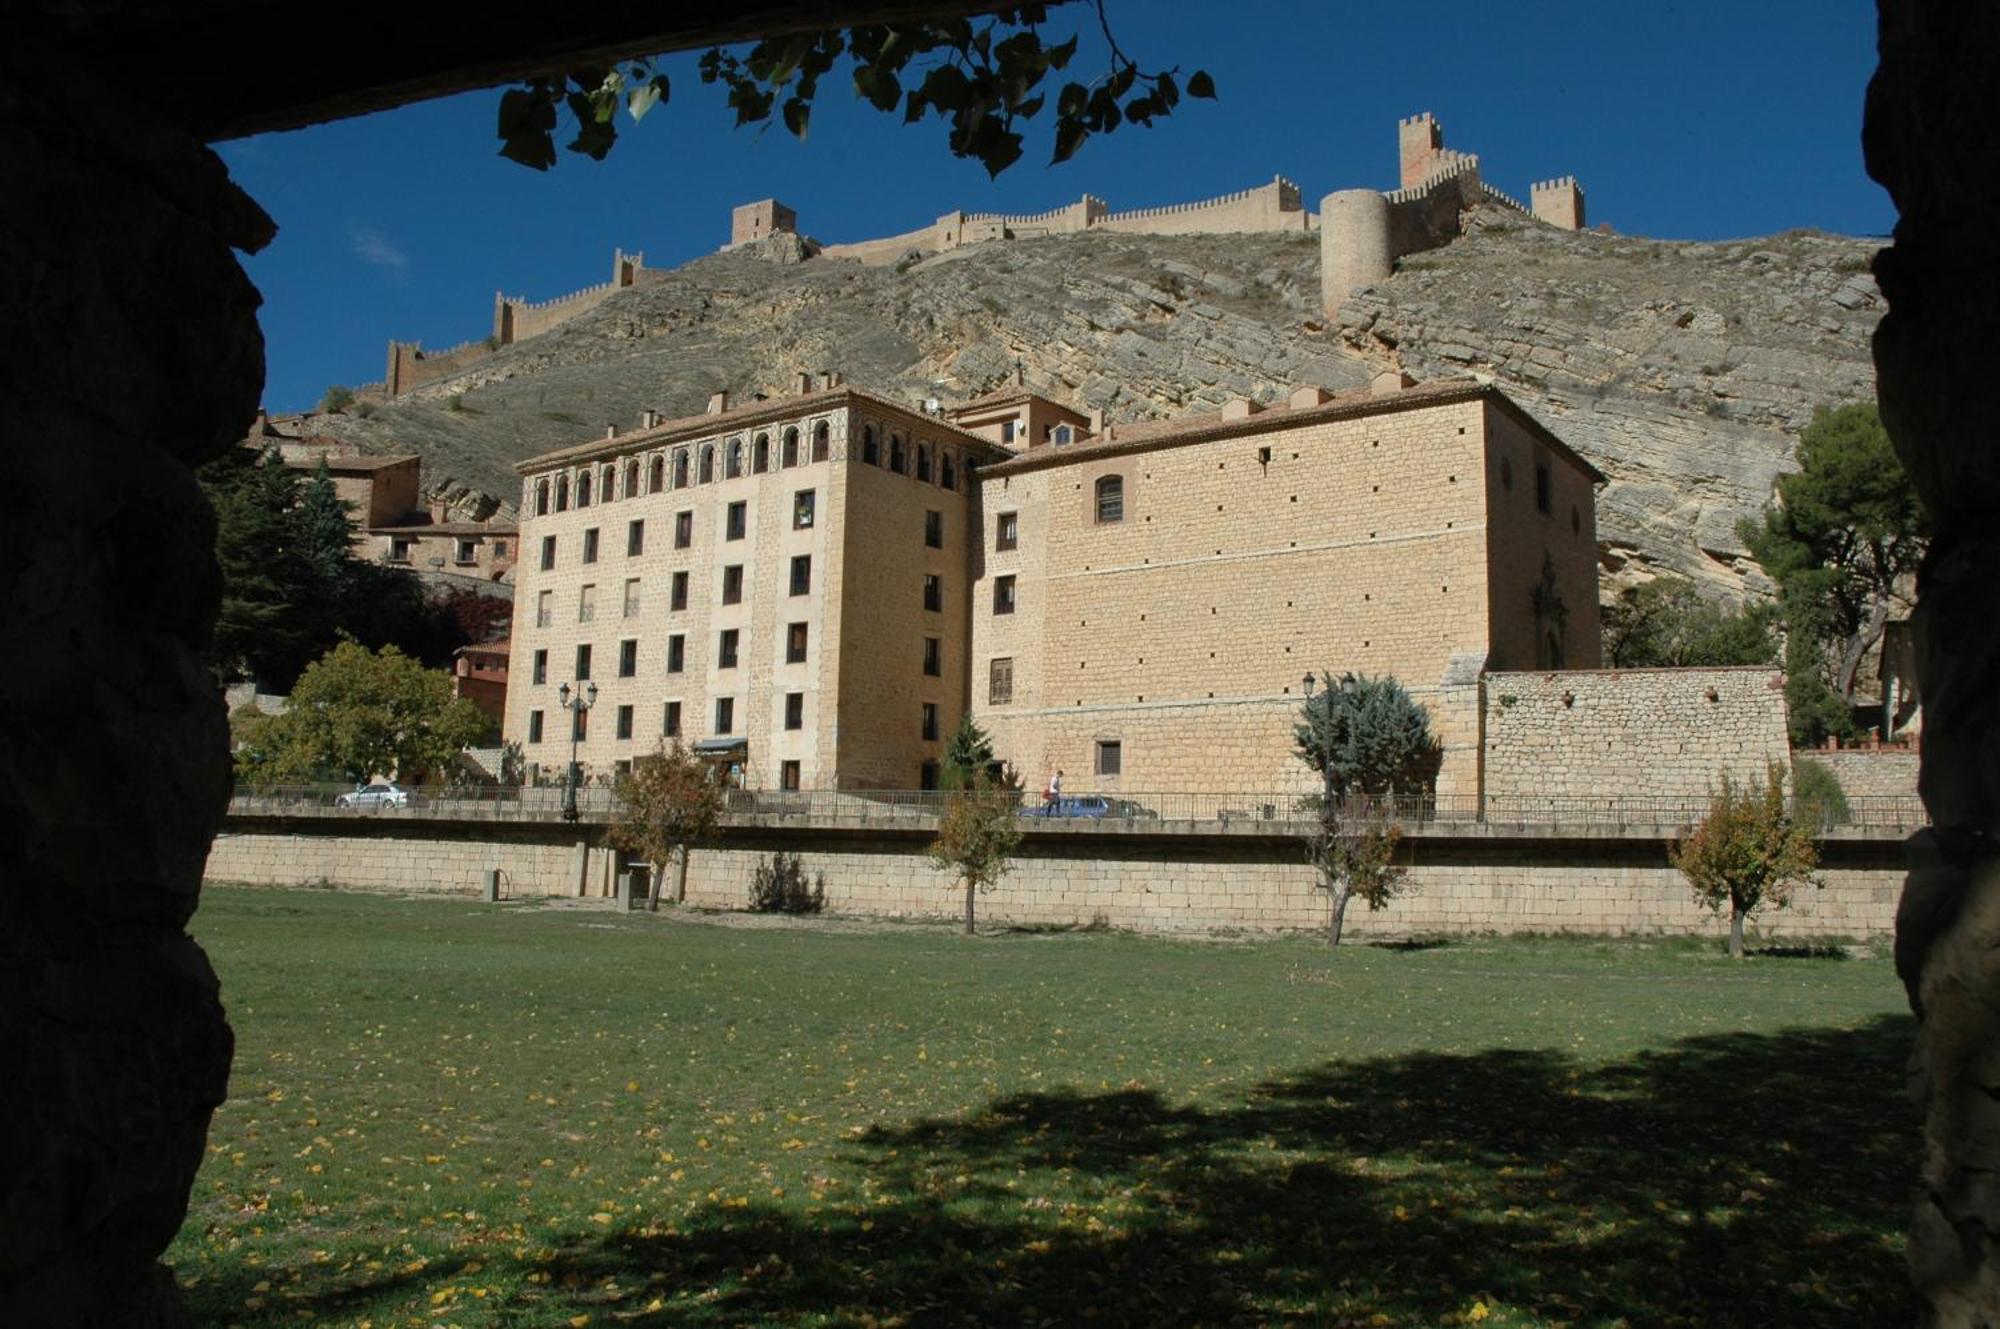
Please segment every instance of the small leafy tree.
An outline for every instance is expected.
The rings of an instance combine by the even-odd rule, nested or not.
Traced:
[[[455,772],[457,754],[489,733],[490,719],[470,701],[454,696],[452,677],[444,671],[428,669],[391,646],[377,652],[347,640],[301,672],[285,713],[256,726],[239,754],[239,773],[252,783],[266,784],[313,779],[333,772],[357,782],[378,775],[391,775],[407,784]]]
[[[351,389],[343,385],[335,384],[327,388],[319,404],[318,410],[323,413],[342,413],[355,403],[355,394]]]
[[[1774,761],[1767,768],[1767,778],[1737,787],[1725,773],[1704,820],[1671,848],[1672,863],[1689,881],[1701,903],[1715,913],[1727,906],[1730,918],[1729,955],[1742,958],[1744,920],[1765,902],[1781,910],[1789,905],[1798,888],[1822,884],[1813,874],[1818,862],[1813,830],[1820,816],[1816,806],[1799,818],[1784,795],[1784,769]]]
[[[1603,611],[1602,639],[1606,663],[1615,668],[1723,666],[1776,664],[1779,649],[1773,631],[1777,616],[1776,605],[1754,604],[1732,608],[1704,595],[1686,578],[1664,576],[1621,592]]]
[[[942,765],[941,782],[946,790],[967,788],[977,776],[991,772],[995,759],[991,738],[967,713],[947,741]]]
[[[823,911],[825,904],[825,883],[823,872],[809,880],[800,857],[780,851],[773,853],[768,863],[760,863],[755,870],[750,888],[750,907],[753,912],[799,914],[815,914]]]
[[[1330,897],[1329,945],[1339,945],[1348,904],[1358,896],[1373,910],[1382,908],[1400,891],[1406,872],[1393,862],[1401,835],[1395,824],[1394,800],[1428,793],[1442,761],[1442,748],[1430,730],[1428,712],[1393,678],[1344,674],[1337,679],[1328,672],[1322,690],[1307,697],[1295,733],[1297,755],[1322,775],[1323,793],[1317,801],[1320,827],[1309,843],[1310,858],[1318,870],[1318,887]]]
[[[964,934],[973,935],[975,928],[975,897],[978,890],[990,890],[1011,869],[1011,857],[1021,838],[1013,794],[995,785],[983,770],[975,773],[968,785],[952,794],[947,800],[929,854],[937,871],[953,871],[964,886]]]
[[[649,910],[657,911],[660,898],[660,868],[671,861],[677,863],[676,903],[685,902],[689,854],[693,845],[712,836],[719,825],[725,794],[709,765],[675,740],[634,761],[631,772],[615,786],[620,810],[610,833],[616,845],[654,865],[648,900]]]

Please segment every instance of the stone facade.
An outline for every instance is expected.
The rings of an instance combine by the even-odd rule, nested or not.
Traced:
[[[1809,761],[1831,771],[1848,797],[1895,797],[1912,798],[1917,796],[1920,756],[1916,747],[1892,747],[1828,750],[1801,750],[1793,754],[1794,764]]]
[[[1327,909],[1297,840],[1286,836],[1103,832],[1030,832],[1001,886],[979,898],[980,917],[996,925],[1082,926],[1098,920],[1131,930],[1176,933],[1303,931],[1325,927]],[[1721,936],[1727,924],[1702,909],[1668,859],[1668,841],[1658,837],[1604,838],[1491,834],[1409,839],[1409,891],[1381,911],[1350,911],[1347,931],[1365,938],[1511,933]],[[446,826],[385,816],[313,822],[233,818],[209,858],[208,879],[269,885],[330,885],[361,890],[472,895],[483,892],[487,871],[498,870],[508,898],[612,897],[627,863],[590,828],[582,833],[559,824]],[[689,905],[741,910],[753,872],[773,851],[798,854],[808,875],[824,877],[829,911],[908,919],[952,919],[960,906],[960,888],[923,852],[931,832],[920,828],[739,827],[690,857]],[[1892,925],[1902,855],[1895,839],[1837,838],[1822,844],[1824,888],[1803,893],[1792,910],[1758,915],[1754,931],[1783,940],[1887,937]]]
[[[913,788],[934,777],[943,742],[964,711],[974,469],[1006,453],[942,420],[849,388],[825,388],[785,398],[667,422],[524,461],[521,533],[505,736],[522,743],[529,768],[556,778],[570,755],[570,733],[555,690],[562,683],[599,685],[577,754],[589,773],[607,775],[669,736],[711,745],[743,784],[766,788]]]
[[[1501,804],[1551,800],[1703,797],[1714,791],[1722,774],[1736,781],[1764,780],[1770,762],[1788,770],[1789,752],[1782,675],[1767,668],[1658,669],[1492,673],[1485,679],[1485,796]]]
[[[1035,785],[1061,767],[1069,790],[1156,792],[1295,789],[1312,782],[1289,739],[1307,670],[1393,675],[1429,706],[1446,750],[1440,796],[1478,795],[1480,720],[1475,684],[1482,669],[1597,663],[1598,647],[1593,470],[1496,391],[1467,380],[1409,387],[1394,378],[1372,390],[1335,397],[1307,388],[1281,409],[1238,408],[1155,427],[1120,427],[1074,446],[1038,443],[1019,458],[983,472],[978,567],[972,606],[972,706],[1002,756]]]

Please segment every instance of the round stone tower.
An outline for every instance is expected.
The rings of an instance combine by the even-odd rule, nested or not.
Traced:
[[[1383,193],[1368,189],[1350,189],[1329,194],[1321,200],[1320,215],[1323,310],[1331,316],[1350,292],[1387,279],[1393,268],[1389,201]]]

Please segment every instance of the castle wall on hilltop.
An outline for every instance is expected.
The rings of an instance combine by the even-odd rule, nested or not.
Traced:
[[[1584,226],[1584,192],[1571,175],[1534,183],[1529,206],[1482,181],[1478,156],[1445,147],[1442,126],[1425,112],[1398,122],[1399,187],[1395,191],[1345,190],[1324,197],[1319,215],[1306,211],[1299,186],[1283,177],[1220,197],[1150,208],[1114,212],[1104,200],[1088,194],[1063,207],[1032,214],[949,211],[928,225],[894,235],[830,245],[803,238],[810,254],[880,267],[990,241],[1088,233],[1167,235],[1320,232],[1323,306],[1330,314],[1354,291],[1387,279],[1401,257],[1446,245],[1462,233],[1467,211],[1493,206],[1571,230]],[[502,347],[549,331],[599,305],[617,291],[662,280],[665,273],[644,267],[643,255],[615,251],[610,281],[538,303],[496,292],[490,337],[431,353],[414,342],[390,342],[385,381],[363,388],[363,395],[393,397],[459,372]],[[769,197],[732,209],[728,250],[759,243],[777,234],[800,236],[796,211]]]

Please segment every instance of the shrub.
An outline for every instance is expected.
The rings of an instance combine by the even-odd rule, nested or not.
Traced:
[[[335,384],[328,387],[319,404],[319,411],[323,413],[340,413],[346,411],[353,403],[356,397],[351,389],[343,385]]]
[[[825,902],[824,874],[818,874],[809,884],[801,859],[795,854],[789,855],[775,851],[768,864],[760,863],[753,876],[750,888],[750,909],[762,913],[815,914],[823,911]]]
[[[1818,762],[1802,759],[1794,761],[1794,800],[1800,820],[1820,827],[1847,823],[1851,818],[1851,809],[1843,789],[1835,773],[1828,767]]]

